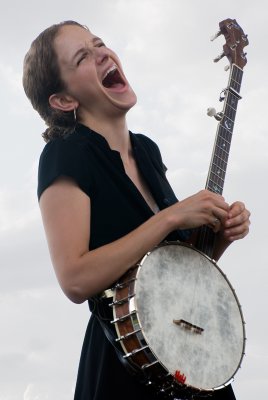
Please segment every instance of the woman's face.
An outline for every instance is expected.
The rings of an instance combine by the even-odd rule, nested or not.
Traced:
[[[66,94],[73,97],[79,103],[79,109],[96,117],[104,116],[104,114],[114,116],[116,112],[125,113],[136,103],[136,96],[129,84],[123,72],[121,64],[119,59],[114,52],[106,47],[101,39],[92,34],[90,31],[75,25],[65,25],[60,30],[54,41],[54,46],[58,59],[61,75],[66,87]]]

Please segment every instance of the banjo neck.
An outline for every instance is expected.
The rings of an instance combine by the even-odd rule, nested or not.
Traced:
[[[224,53],[213,61],[218,61],[222,56],[226,55],[231,62],[229,80],[227,88],[222,91],[220,97],[220,101],[224,101],[223,110],[218,113],[213,109],[208,109],[208,115],[213,116],[219,121],[216,133],[215,141],[205,188],[213,192],[222,195],[227,167],[231,144],[238,102],[241,99],[240,92],[243,74],[243,67],[246,63],[245,53],[241,49],[249,43],[245,34],[240,32],[241,28],[237,25],[235,20],[227,20],[227,24],[219,27],[222,28],[217,35],[224,34],[227,39],[227,43],[223,47]],[[202,226],[198,232],[195,247],[210,257],[213,256],[216,235],[208,226]]]
[[[224,100],[224,105],[222,113],[216,114],[216,119],[220,120],[217,129],[215,142],[205,188],[215,193],[222,194],[225,178],[230,150],[238,102],[241,98],[240,93],[243,71],[234,64],[231,71],[228,87],[224,91],[224,98],[220,96],[220,100]]]

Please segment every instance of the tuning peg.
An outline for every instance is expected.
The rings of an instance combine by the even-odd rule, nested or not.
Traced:
[[[217,113],[215,108],[211,107],[210,106],[207,110],[207,115],[211,117],[215,116]]]
[[[230,65],[226,65],[224,68],[224,71],[228,71],[230,69]]]
[[[226,55],[225,54],[225,53],[223,52],[212,61],[217,62]]]
[[[211,117],[214,117],[217,121],[221,121],[222,117],[223,117],[223,113],[221,112],[217,112],[215,108],[211,107],[210,106],[207,110],[207,115]]]
[[[210,41],[213,41],[223,33],[219,30],[215,35],[211,36]]]

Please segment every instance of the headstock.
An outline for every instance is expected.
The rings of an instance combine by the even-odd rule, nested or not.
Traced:
[[[242,29],[238,24],[235,19],[227,19],[219,22],[220,31],[210,40],[213,40],[222,34],[224,35],[226,42],[223,47],[223,52],[221,55],[214,59],[215,62],[219,61],[222,57],[226,56],[231,64],[235,64],[242,69],[247,64],[246,54],[243,49],[249,44],[247,36]]]

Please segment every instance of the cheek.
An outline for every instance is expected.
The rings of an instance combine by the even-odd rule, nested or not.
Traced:
[[[85,95],[86,93],[90,94],[91,93],[96,93],[98,90],[98,81],[96,75],[91,71],[85,68],[80,70],[78,74],[75,74],[69,77],[67,85],[67,89],[69,90],[69,93],[74,95],[81,96]]]

